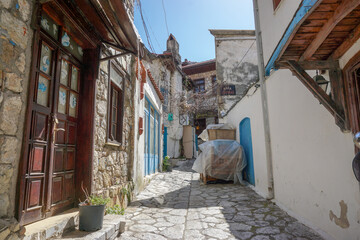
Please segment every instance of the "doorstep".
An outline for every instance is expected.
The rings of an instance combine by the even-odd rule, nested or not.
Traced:
[[[71,232],[66,233],[60,238],[58,239],[68,239],[79,240],[83,239],[94,240],[112,240],[118,237],[122,233],[125,231],[125,217],[121,215],[105,215],[104,218],[103,224],[103,228],[97,231],[93,232],[89,232],[79,231],[78,228]]]
[[[64,232],[70,231],[74,230],[78,222],[78,208],[73,208],[62,213],[58,215],[50,217],[40,221],[25,226],[26,230],[24,240],[44,240],[58,237],[64,234]]]

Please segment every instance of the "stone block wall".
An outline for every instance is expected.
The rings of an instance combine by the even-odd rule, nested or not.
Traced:
[[[93,186],[92,193],[101,194],[112,199],[114,204],[123,204],[123,198],[126,202],[127,197],[124,197],[124,191],[132,191],[133,187],[131,176],[131,169],[133,158],[133,140],[134,108],[132,98],[133,100],[134,89],[133,82],[125,78],[125,87],[123,93],[125,95],[124,104],[123,131],[122,142],[121,146],[115,146],[107,143],[106,139],[107,123],[108,89],[108,84],[107,63],[102,65],[99,76],[97,80],[96,99],[95,128],[94,140],[95,144],[94,148],[93,171]]]
[[[0,59],[0,184],[0,218],[10,218],[14,216],[16,187],[22,142],[28,91],[29,76],[32,51],[31,51],[33,35],[33,31],[30,26],[32,9],[35,3],[30,0],[0,0],[0,50],[1,54]],[[0,235],[6,232],[16,232],[11,224]]]

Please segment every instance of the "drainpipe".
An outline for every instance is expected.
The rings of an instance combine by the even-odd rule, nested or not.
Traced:
[[[270,130],[269,119],[268,104],[266,87],[265,82],[265,71],[263,54],[262,35],[260,27],[260,20],[259,15],[258,0],[253,0],[254,15],[255,21],[256,35],[257,51],[258,65],[260,82],[260,86],[262,103],[263,117],[264,125],[265,145],[267,166],[268,184],[268,194],[267,199],[274,199],[274,188],[273,173],[272,156],[271,145]]]

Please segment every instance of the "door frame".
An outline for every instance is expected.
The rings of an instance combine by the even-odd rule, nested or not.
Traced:
[[[100,54],[100,45],[94,48],[84,50],[83,61],[81,65],[84,70],[80,80],[78,115],[78,122],[82,122],[78,126],[76,135],[78,144],[76,153],[75,174],[75,203],[79,198],[83,199],[84,194],[81,190],[81,184],[91,192],[92,182],[92,165],[94,142],[93,136],[94,132],[95,98],[96,81],[98,74]],[[48,187],[44,186],[45,189],[42,201],[42,214],[40,218],[23,219],[24,214],[23,209],[26,195],[25,191],[26,187],[25,175],[27,171],[29,151],[29,142],[30,138],[34,96],[36,83],[36,71],[38,56],[40,38],[44,39],[48,42],[58,45],[57,42],[50,37],[40,27],[41,5],[36,4],[34,14],[39,21],[35,23],[34,32],[30,72],[25,117],[21,155],[19,165],[16,198],[16,219],[23,225],[40,220],[49,216],[45,211],[46,205],[44,198],[48,191]],[[60,45],[57,51],[54,51],[54,59],[58,57],[60,50],[70,55],[72,55]],[[49,174],[49,166],[45,166],[45,174]],[[51,128],[51,123],[48,122],[47,127],[49,132]],[[50,148],[50,137],[48,137],[47,143]],[[49,155],[45,161],[49,162]],[[71,21],[74,25],[77,21]],[[52,68],[57,68],[54,64]],[[81,141],[81,139],[86,139],[86,141]],[[54,215],[59,212],[53,212]],[[78,36],[80,38],[86,36]],[[55,74],[59,74],[57,71]],[[47,179],[49,176],[45,176]]]

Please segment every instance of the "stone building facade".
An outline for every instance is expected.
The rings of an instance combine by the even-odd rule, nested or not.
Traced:
[[[223,117],[227,115],[230,110],[246,95],[251,86],[255,85],[259,80],[258,73],[257,60],[256,39],[254,30],[210,30],[211,34],[215,37],[216,63],[217,81],[222,84],[219,90],[218,102],[219,110],[219,117]]]
[[[27,93],[31,59],[31,47],[33,32],[31,26],[31,14],[33,6],[33,1],[24,0],[18,1],[6,0],[8,1],[0,1],[0,50],[1,54],[0,63],[0,161],[0,219],[0,228],[4,226],[10,226],[6,232],[9,235],[17,235],[20,229],[15,219],[13,219],[15,210],[15,200],[18,169],[22,146],[23,132],[27,99]],[[0,233],[0,240],[5,234]]]
[[[105,27],[95,35],[89,26],[104,27],[105,23],[98,19],[89,21],[89,11],[96,12],[96,9],[84,9],[73,1],[61,1],[1,0],[0,8],[0,95],[0,239],[21,239],[26,231],[24,225],[44,219],[77,205],[78,199],[82,199],[80,186],[83,182],[89,192],[112,198],[112,203],[126,206],[128,197],[124,197],[124,192],[131,193],[133,188],[134,142],[134,93],[136,84],[134,71],[135,54],[129,54],[124,57],[110,60],[117,63],[124,85],[119,87],[123,93],[121,110],[122,134],[118,145],[108,143],[109,95],[108,62],[99,59],[117,53],[108,49],[99,54],[100,48],[105,49],[102,42],[112,43],[115,48],[120,48],[136,54],[136,41],[137,37],[133,28],[133,9],[134,1],[130,0],[116,6],[127,20],[120,23],[128,25],[125,39],[110,38]],[[60,204],[58,209],[45,212],[46,206],[53,207],[54,203]],[[64,60],[71,64],[65,73],[62,69]],[[59,105],[63,99],[66,105],[64,112],[60,112]],[[62,17],[67,20],[54,22],[50,19]],[[66,89],[65,98],[61,98],[62,89]],[[47,102],[40,102],[39,95],[46,94],[42,100]],[[107,3],[99,3],[102,9]],[[65,83],[60,80],[66,75]],[[80,70],[81,74],[76,75],[76,70]],[[82,40],[74,40],[73,35]],[[78,82],[73,84],[76,76]],[[120,41],[124,46],[118,46]],[[74,145],[71,139],[76,139]],[[50,49],[51,54],[46,56]],[[60,197],[59,201],[53,201]],[[61,205],[65,201],[67,205]]]
[[[133,127],[134,123],[134,112],[135,110],[133,102],[135,85],[133,69],[134,61],[134,57],[128,56],[129,57],[116,58],[112,60],[101,62],[99,76],[97,80],[96,99],[95,131],[94,138],[95,146],[94,150],[93,167],[94,184],[92,192],[109,197],[113,200],[112,204],[120,205],[126,207],[128,198],[124,196],[124,192],[131,194],[133,187],[133,183],[131,175],[131,170],[133,162],[133,147],[134,143],[133,139],[134,131]],[[108,110],[109,102],[109,64],[118,64],[123,72],[124,89],[123,90],[124,97],[123,112],[123,130],[121,144],[113,144],[108,141],[108,120],[110,114]],[[109,56],[103,53],[103,57]]]
[[[215,59],[205,61],[196,63],[191,62],[186,59],[182,64],[182,69],[192,81],[194,84],[193,90],[189,92],[188,97],[190,103],[200,105],[197,109],[193,111],[194,117],[194,124],[196,128],[196,134],[199,135],[205,129],[207,125],[217,123],[218,113],[218,106],[217,99],[219,84],[217,80],[216,63]],[[199,102],[194,102],[199,98],[200,98]]]

